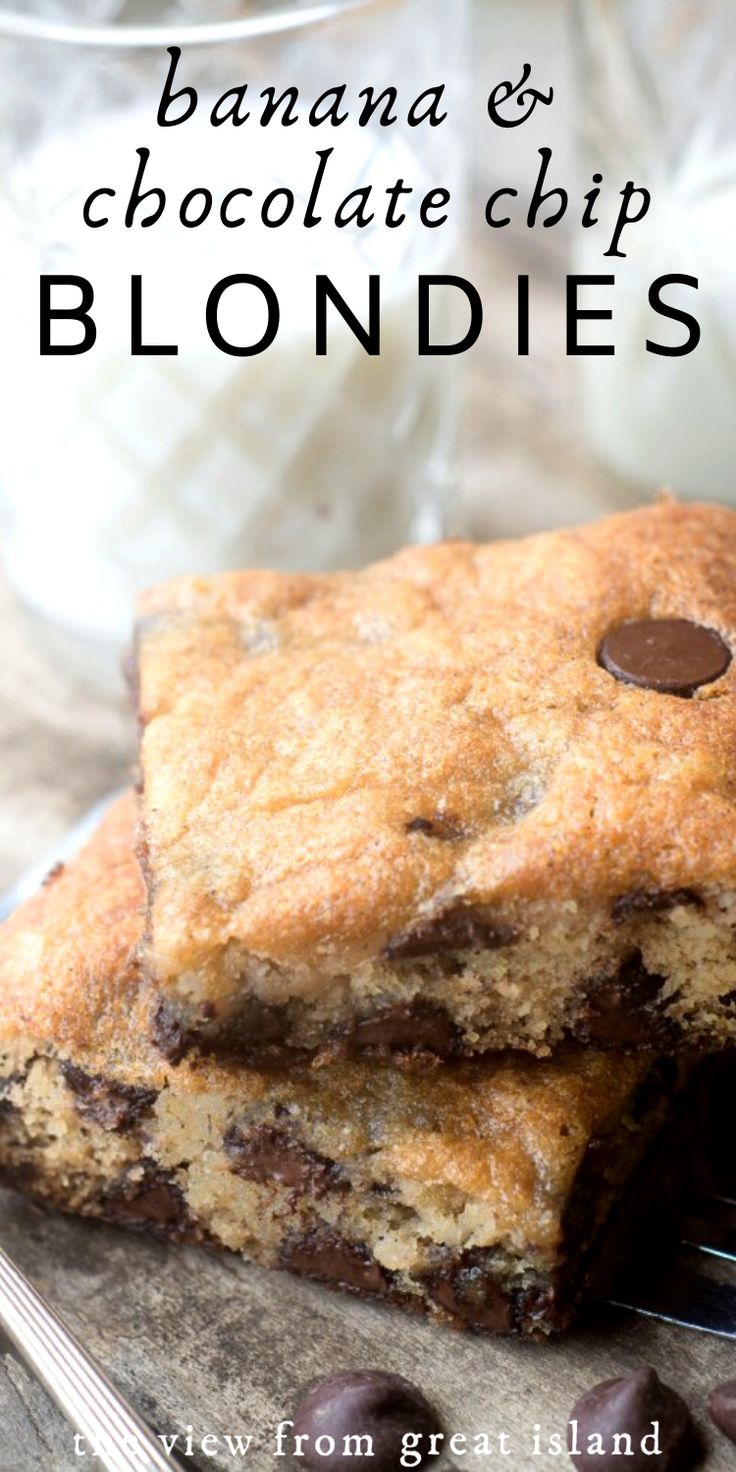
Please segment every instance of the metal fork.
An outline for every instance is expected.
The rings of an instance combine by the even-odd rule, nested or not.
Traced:
[[[610,1298],[613,1304],[675,1325],[736,1339],[736,1276],[729,1278],[703,1270],[702,1259],[736,1265],[736,1200],[727,1196],[711,1195],[697,1197],[686,1203],[683,1214],[679,1219],[678,1240],[672,1252],[645,1252],[640,1265],[633,1260],[627,1265]]]
[[[0,1325],[76,1431],[81,1434],[106,1472],[168,1472],[177,1459],[167,1457],[154,1435],[5,1252],[0,1247]],[[609,1300],[613,1305],[683,1327],[736,1339],[736,1283],[712,1278],[693,1265],[697,1255],[736,1264],[736,1202],[726,1197],[701,1197],[690,1204],[681,1222],[679,1247],[664,1273],[629,1271]]]
[[[180,1465],[165,1455],[162,1447],[149,1429],[4,1251],[0,1248],[0,1325],[74,1428],[81,1434],[106,1472],[171,1472],[172,1465]]]

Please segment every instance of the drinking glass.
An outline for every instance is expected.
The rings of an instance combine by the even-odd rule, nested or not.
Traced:
[[[601,459],[630,480],[648,487],[665,484],[681,494],[736,502],[733,467],[736,456],[736,257],[732,245],[736,228],[736,6],[729,0],[576,0],[573,11],[580,89],[578,113],[585,162],[622,186],[628,178],[651,191],[648,216],[624,232],[625,259],[602,259],[600,241],[607,229],[579,231],[578,269],[587,274],[615,274],[615,288],[586,288],[586,306],[612,307],[616,356],[581,359],[584,414],[590,438]],[[685,357],[665,357],[645,351],[646,338],[674,347],[684,337],[683,326],[654,314],[648,303],[648,287],[656,277],[676,273],[698,278],[698,289],[670,286],[666,300],[697,318],[701,328],[701,343]],[[610,187],[606,192],[617,208],[620,196]]]
[[[3,378],[5,426],[0,442],[0,483],[6,571],[24,603],[50,631],[67,634],[106,660],[127,630],[135,590],[169,575],[250,565],[322,569],[365,563],[411,540],[438,537],[453,471],[457,411],[456,360],[417,354],[417,276],[450,269],[462,218],[465,0],[253,0],[249,4],[188,0],[152,8],[150,0],[34,0],[21,13],[0,6],[0,214],[9,282]],[[206,301],[216,282],[239,272],[265,278],[277,294],[282,318],[276,340],[263,353],[245,358],[217,350],[205,331]],[[95,345],[83,355],[42,357],[38,350],[39,274],[85,277],[94,289]],[[327,355],[315,355],[315,274],[326,273],[362,323],[368,321],[368,275],[381,278],[381,353],[369,357],[334,307],[329,310]],[[235,343],[257,340],[264,302],[257,290],[229,291],[221,304],[222,333]],[[155,121],[173,46],[181,49],[173,89],[196,87],[199,104],[188,122],[162,129]],[[139,224],[156,200],[140,206],[129,228],[123,219],[142,153],[149,150],[141,189],[164,188],[166,211],[150,229]],[[360,90],[396,87],[395,123],[359,125]],[[336,228],[335,204],[365,183],[372,186],[373,223]],[[261,125],[264,89],[298,88],[297,123]],[[446,86],[442,126],[409,126],[408,108],[425,87]],[[441,184],[453,192],[449,218],[441,228],[423,228],[416,219],[417,200]],[[323,91],[345,83],[345,122],[309,126],[307,110]],[[250,118],[213,127],[209,117],[219,97],[245,82]],[[281,228],[266,228],[258,212],[267,193],[289,187],[295,194],[294,214]],[[184,195],[198,187],[212,191],[213,214],[198,228],[184,228],[177,215]],[[142,336],[145,344],[179,351],[131,356],[131,276],[140,274]],[[385,224],[386,190],[399,176],[414,190],[403,227]],[[301,224],[320,155],[328,149],[316,227]],[[225,193],[250,189],[236,200],[246,224],[225,230],[216,214]],[[96,200],[91,216],[110,220],[98,229],[82,223],[82,205],[93,189],[117,190]],[[432,333],[449,332],[449,291],[438,294]],[[80,336],[81,324],[56,321],[55,340]],[[79,289],[58,287],[54,304],[79,301]]]

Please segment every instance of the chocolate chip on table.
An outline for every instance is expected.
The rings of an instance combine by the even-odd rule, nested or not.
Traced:
[[[736,1379],[717,1386],[710,1394],[707,1403],[709,1416],[718,1429],[732,1441],[736,1443]]]
[[[656,1467],[659,1472],[684,1472],[695,1465],[697,1454],[697,1440],[688,1407],[675,1391],[661,1381],[653,1367],[643,1366],[627,1376],[601,1382],[582,1396],[573,1409],[568,1427],[568,1446],[572,1462],[582,1472],[603,1472],[625,1466],[628,1472],[647,1472]],[[622,1439],[628,1436],[632,1451]]]
[[[401,1376],[377,1371],[355,1371],[335,1375],[319,1382],[308,1392],[295,1411],[293,1435],[304,1437],[300,1459],[308,1468],[319,1468],[326,1472],[395,1472],[399,1468],[404,1436],[412,1436],[410,1444],[420,1460],[413,1463],[417,1467],[425,1465],[431,1453],[431,1434],[441,1434],[441,1424],[435,1412],[418,1389]],[[356,1454],[355,1437],[370,1438],[372,1455]]]
[[[724,674],[731,661],[731,652],[717,631],[685,619],[641,619],[622,623],[603,639],[598,652],[598,663],[618,680],[662,693],[688,697],[700,686],[711,683]]]

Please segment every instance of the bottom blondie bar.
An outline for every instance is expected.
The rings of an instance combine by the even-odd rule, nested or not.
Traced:
[[[127,797],[114,807],[87,849],[0,929],[0,1169],[3,1181],[55,1206],[185,1241],[208,1241],[355,1293],[424,1309],[440,1320],[480,1330],[542,1334],[566,1325],[597,1264],[602,1234],[621,1191],[668,1113],[676,1088],[676,1066],[647,1054],[631,1057],[570,1048],[549,1061],[502,1054],[414,1074],[372,1061],[348,1061],[321,1068],[303,1062],[287,1076],[193,1054],[178,1066],[166,1062],[149,1039],[155,1001],[138,968],[144,894],[133,846],[135,800]]]

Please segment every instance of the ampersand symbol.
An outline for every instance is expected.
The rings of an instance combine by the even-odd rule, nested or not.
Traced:
[[[531,74],[531,65],[525,62],[521,78],[516,85],[506,80],[498,84],[491,93],[488,100],[488,112],[491,119],[498,127],[509,128],[518,126],[529,119],[538,101],[549,106],[553,100],[555,90],[550,86],[549,91],[545,93],[534,88],[525,86]],[[529,102],[527,109],[522,115],[511,118],[505,118],[498,109],[516,94],[517,107],[522,108]]]

